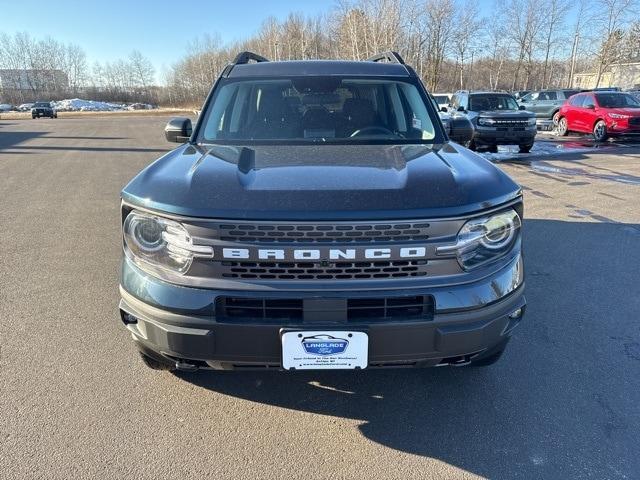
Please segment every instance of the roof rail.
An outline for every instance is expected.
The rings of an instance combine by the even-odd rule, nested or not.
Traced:
[[[388,51],[375,55],[367,59],[367,61],[377,62],[382,61],[386,61],[391,63],[395,63],[405,65],[405,61],[403,59],[400,54],[394,51]]]
[[[270,61],[264,57],[249,51],[244,51],[239,53],[232,62],[232,65],[246,64],[253,60],[258,63]]]

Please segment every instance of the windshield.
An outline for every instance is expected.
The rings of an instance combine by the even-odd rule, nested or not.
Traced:
[[[35,105],[37,107],[50,107],[50,104],[47,102],[36,102]]]
[[[595,94],[599,107],[610,108],[640,108],[640,102],[632,96],[628,94],[614,93],[599,93]]]
[[[434,97],[438,104],[445,104],[449,103],[450,100],[448,96],[444,95],[434,95]]]
[[[204,117],[199,136],[199,141],[227,144],[260,142],[301,143],[333,142],[340,143],[432,143],[436,140],[436,132],[431,116],[435,114],[433,106],[428,107],[423,95],[416,85],[396,79],[376,78],[356,78],[336,76],[318,77],[301,77],[227,80],[218,87]]]
[[[518,105],[514,98],[508,95],[482,94],[480,95],[472,95],[470,99],[469,111],[502,110],[518,110]]]

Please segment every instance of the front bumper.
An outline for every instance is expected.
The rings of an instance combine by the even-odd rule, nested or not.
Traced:
[[[405,320],[365,323],[316,322],[288,324],[228,323],[216,321],[214,303],[217,295],[229,295],[229,291],[218,291],[175,286],[149,276],[125,259],[123,263],[120,310],[122,318],[139,348],[150,356],[180,365],[224,369],[247,367],[281,367],[280,329],[315,330],[363,330],[369,335],[369,367],[415,366],[424,367],[449,364],[464,364],[491,354],[507,343],[513,329],[522,319],[525,305],[522,260],[519,254],[500,270],[478,281],[457,285],[412,289],[410,294],[428,294],[433,296],[436,307],[433,317],[427,320]],[[322,297],[345,296],[358,297],[358,291],[323,292]],[[276,291],[265,294],[274,298],[292,296],[292,292]],[[296,296],[317,297],[317,292],[294,292]],[[410,293],[403,289],[394,291],[398,295]]]
[[[479,125],[475,127],[474,139],[475,143],[481,145],[528,145],[534,143],[535,138],[537,131],[537,126],[535,125],[527,127],[523,130],[514,130],[510,128],[506,130],[497,130],[496,128],[480,126]]]

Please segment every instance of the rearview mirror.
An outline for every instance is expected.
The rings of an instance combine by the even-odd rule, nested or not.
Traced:
[[[521,105],[517,108],[520,110],[526,110],[526,107],[523,105]]]
[[[169,120],[164,130],[166,140],[170,142],[179,143],[184,143],[188,141],[192,133],[192,124],[190,119],[186,117],[176,117]]]
[[[465,108],[463,106],[459,106],[457,110],[459,112],[465,112]]]

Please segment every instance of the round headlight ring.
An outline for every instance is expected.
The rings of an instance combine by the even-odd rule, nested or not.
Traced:
[[[503,213],[492,217],[484,224],[485,232],[480,241],[483,247],[489,250],[500,250],[509,244],[513,239],[519,226],[516,221],[517,214],[514,212],[510,216],[510,212]]]
[[[162,237],[163,229],[156,217],[138,215],[133,217],[132,218],[130,228],[132,235],[131,237],[140,249],[147,252],[156,252],[162,249],[164,245],[164,241]]]

